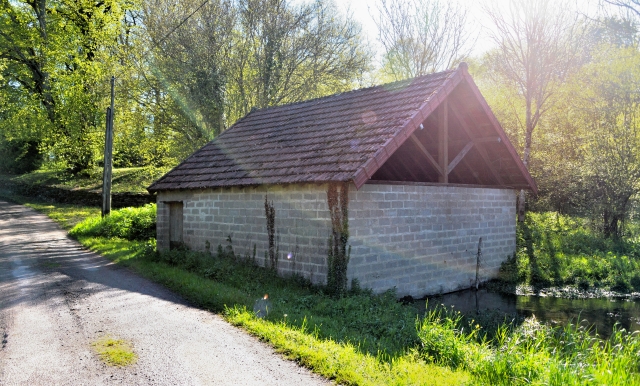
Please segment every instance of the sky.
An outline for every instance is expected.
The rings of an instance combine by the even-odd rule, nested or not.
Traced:
[[[507,8],[512,0],[441,0],[444,1],[456,1],[468,9],[470,22],[474,24],[476,29],[478,38],[474,47],[471,53],[472,56],[478,56],[482,54],[493,47],[493,43],[490,37],[490,33],[492,29],[492,24],[482,10],[482,5],[485,3],[497,4],[500,8],[504,7]],[[377,29],[375,24],[371,15],[377,13],[376,0],[336,0],[338,7],[345,11],[350,10],[354,18],[363,26],[363,31],[377,51],[381,51],[377,38]],[[598,10],[599,4],[599,0],[568,0],[574,3],[577,9],[590,15],[594,15]]]

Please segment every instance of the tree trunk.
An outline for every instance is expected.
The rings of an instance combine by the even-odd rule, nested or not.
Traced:
[[[526,116],[525,139],[523,155],[523,162],[524,166],[528,169],[528,165],[530,157],[531,146],[532,140],[533,125],[531,107],[531,98],[527,95],[526,108]],[[519,195],[518,202],[518,222],[523,223],[525,220],[525,210],[526,198],[525,191],[521,190]]]

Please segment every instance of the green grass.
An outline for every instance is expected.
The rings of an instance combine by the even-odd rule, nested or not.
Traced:
[[[24,205],[45,214],[59,224],[64,230],[69,230],[84,220],[91,217],[99,216],[101,212],[100,208],[87,206],[80,206],[69,204],[49,203],[15,194],[11,190],[0,188],[0,198],[13,202]],[[2,182],[0,178],[0,183]]]
[[[137,356],[133,351],[131,344],[121,339],[116,339],[106,336],[92,343],[93,348],[101,359],[106,363],[113,366],[124,367],[134,364],[137,360]]]
[[[590,228],[588,220],[551,213],[527,213],[526,222],[518,227],[517,251],[515,257],[509,260],[501,269],[501,279],[507,283],[528,285],[538,289],[553,287],[572,286],[585,291],[596,289],[609,290],[625,293],[640,291],[640,245],[637,238],[630,237],[624,240],[616,241],[604,238]]]
[[[463,322],[461,314],[443,309],[430,310],[418,326],[421,342],[420,353],[431,362],[448,366],[453,369],[465,369],[471,373],[473,383],[485,385],[515,385],[538,384],[565,385],[640,385],[640,336],[616,329],[609,339],[601,340],[586,328],[569,324],[563,327],[553,327],[539,323],[534,317],[527,319],[521,324],[503,324],[491,336],[480,334],[481,326]]]

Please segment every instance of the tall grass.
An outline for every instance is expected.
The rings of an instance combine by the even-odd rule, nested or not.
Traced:
[[[497,385],[541,384],[562,385],[625,385],[640,384],[640,336],[618,329],[606,340],[601,340],[585,327],[569,324],[563,327],[550,327],[537,321],[535,317],[527,319],[521,324],[504,324],[491,336],[479,334],[480,326],[465,326],[459,313],[443,308],[436,308],[429,311],[417,326],[421,342],[420,353],[425,360],[469,371],[478,384]]]

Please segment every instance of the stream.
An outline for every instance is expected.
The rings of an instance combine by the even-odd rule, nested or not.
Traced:
[[[620,299],[573,299],[550,297],[509,295],[493,292],[481,289],[477,291],[473,290],[466,290],[428,298],[427,300],[415,300],[414,305],[422,313],[426,310],[427,304],[429,309],[441,304],[454,309],[468,316],[472,317],[480,312],[495,311],[509,315],[516,315],[524,317],[530,317],[534,315],[540,322],[544,322],[554,325],[563,325],[569,322],[575,324],[579,321],[583,326],[592,326],[601,337],[606,338],[611,334],[614,324],[618,323],[619,327],[631,332],[640,330],[640,301]]]

